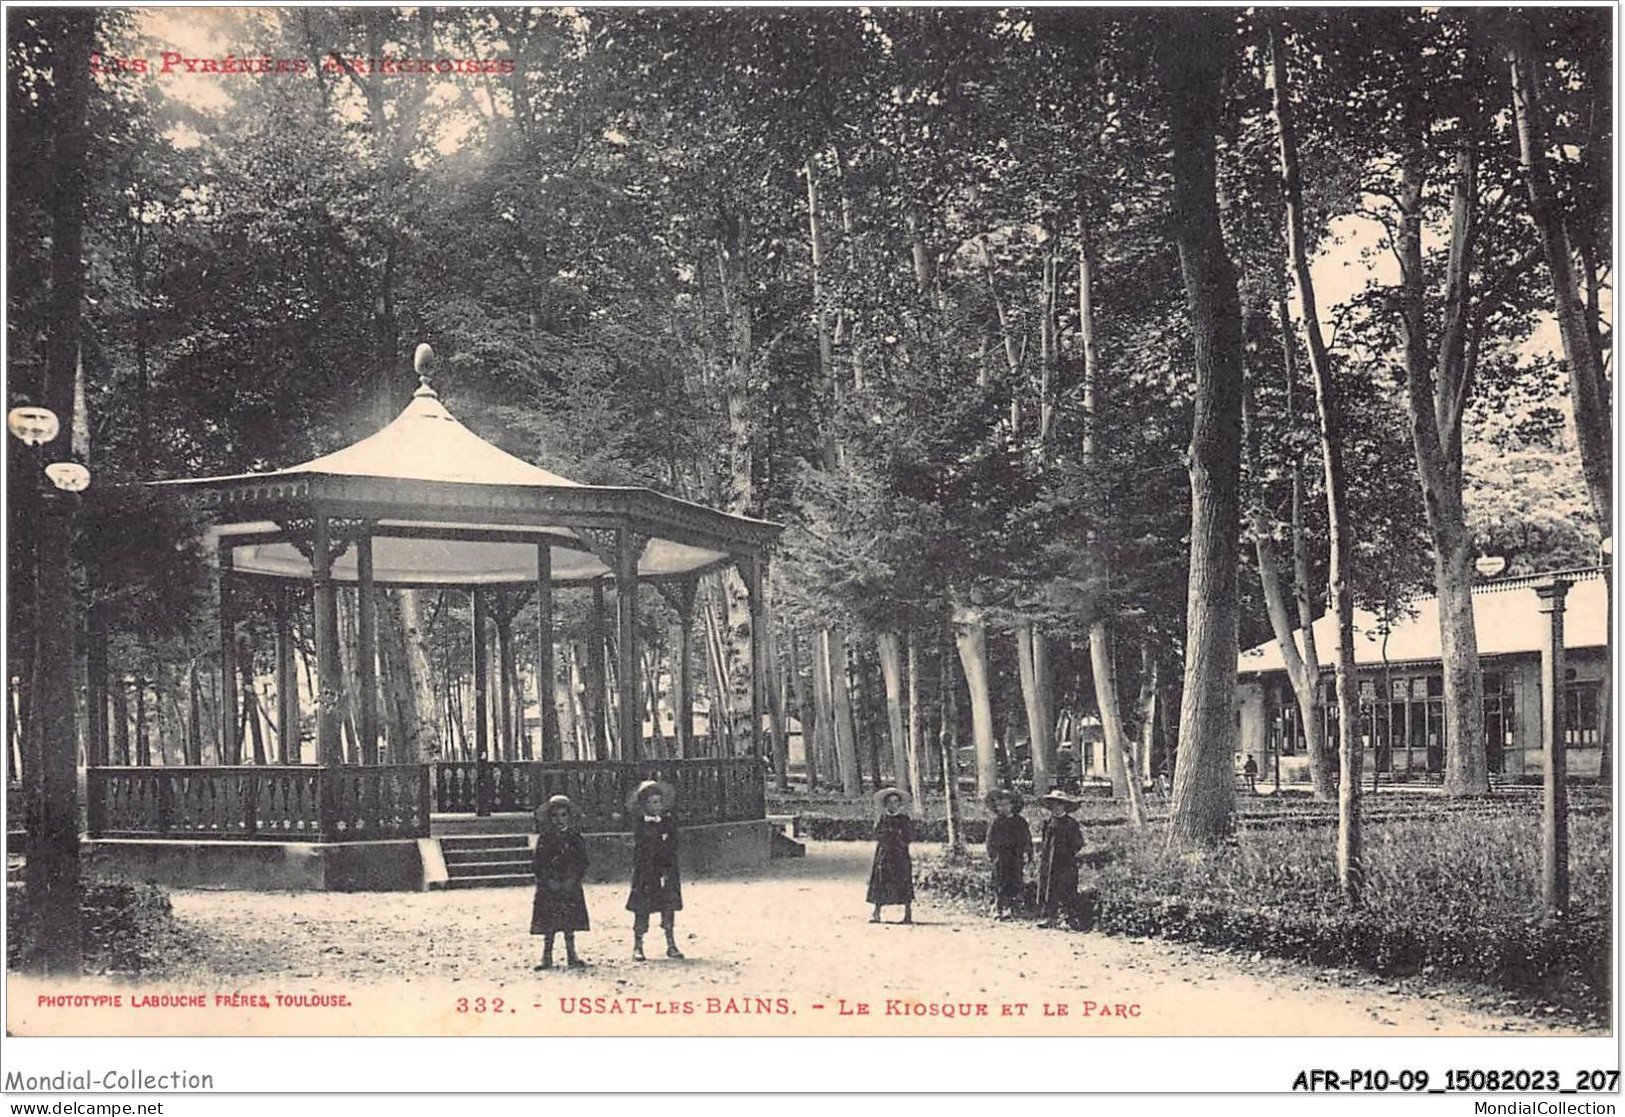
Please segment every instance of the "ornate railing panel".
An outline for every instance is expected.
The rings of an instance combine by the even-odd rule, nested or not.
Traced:
[[[416,765],[386,766],[240,766],[94,767],[87,769],[88,815],[92,838],[193,838],[204,840],[352,841],[419,837],[428,835],[429,793],[426,768]]]
[[[94,767],[87,770],[90,836],[102,838],[195,838],[201,840],[367,841],[428,836],[430,811],[463,814],[527,812],[557,793],[569,796],[577,807],[581,828],[591,833],[627,830],[626,800],[640,781],[653,778],[667,781],[676,789],[678,817],[689,826],[765,818],[765,769],[756,759],[706,759],[634,762],[442,762],[429,765],[331,766],[212,766]]]
[[[708,759],[626,762],[442,762],[434,764],[434,811],[445,813],[476,813],[481,807],[480,771],[485,770],[487,810],[492,813],[529,812],[555,794],[566,794],[576,806],[582,830],[592,833],[626,830],[626,800],[640,781],[653,778],[667,781],[677,790],[677,812],[683,823],[693,825],[765,819],[765,769],[759,761],[748,758]]]

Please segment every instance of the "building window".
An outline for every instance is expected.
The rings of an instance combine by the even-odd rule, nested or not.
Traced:
[[[1583,684],[1569,684],[1564,691],[1564,718],[1565,740],[1567,748],[1593,748],[1601,746],[1600,727],[1600,686],[1595,683]]]

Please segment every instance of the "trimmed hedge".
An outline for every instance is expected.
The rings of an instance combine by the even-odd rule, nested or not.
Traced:
[[[1508,814],[1389,823],[1371,828],[1367,836],[1365,905],[1353,912],[1340,903],[1331,851],[1322,834],[1293,828],[1244,832],[1227,845],[1212,849],[1168,847],[1163,828],[1114,832],[1084,860],[1101,870],[1084,880],[1092,926],[1104,932],[1199,943],[1392,976],[1424,974],[1478,980],[1577,1010],[1606,1012],[1612,981],[1611,862],[1607,818],[1576,820],[1571,837],[1572,909],[1568,919],[1550,924],[1540,916],[1537,825],[1531,819]],[[919,888],[984,908],[992,899],[986,860],[928,855],[917,860],[916,878]]]

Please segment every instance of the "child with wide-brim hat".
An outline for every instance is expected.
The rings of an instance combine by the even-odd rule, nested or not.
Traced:
[[[1039,861],[1039,885],[1038,896],[1042,917],[1041,927],[1056,927],[1063,918],[1075,922],[1079,879],[1078,856],[1083,847],[1082,827],[1071,815],[1082,805],[1081,801],[1063,793],[1052,791],[1038,800],[1050,810],[1042,825]]]
[[[1019,903],[1024,883],[1024,866],[1032,855],[1032,835],[1027,823],[1020,813],[1024,804],[1019,794],[1007,788],[997,788],[987,794],[985,803],[994,816],[989,825],[986,848],[990,863],[994,896],[993,913],[998,920],[1008,919],[1011,911]]]
[[[588,861],[585,841],[577,828],[575,807],[566,795],[554,795],[535,810],[539,835],[531,864],[536,884],[530,934],[545,935],[542,961],[535,968],[539,970],[552,968],[555,936],[563,932],[568,965],[575,968],[585,965],[576,952],[575,933],[589,929],[589,919],[584,896],[583,883]]]
[[[901,904],[905,908],[901,923],[912,924],[912,902],[914,895],[909,844],[912,838],[912,824],[907,812],[908,797],[905,792],[893,787],[877,790],[873,798],[879,814],[875,830],[876,846],[866,897],[872,908],[871,922],[880,923],[882,906]]]
[[[678,855],[679,829],[671,809],[676,797],[675,788],[663,780],[651,779],[640,782],[629,797],[628,805],[632,820],[633,846],[632,879],[626,909],[634,914],[634,961],[645,961],[643,939],[648,929],[650,913],[659,912],[667,946],[667,958],[683,959],[675,938],[675,912],[683,908]]]

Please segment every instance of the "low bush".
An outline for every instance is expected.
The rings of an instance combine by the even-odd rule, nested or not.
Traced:
[[[1163,827],[1091,834],[1107,846],[1085,861],[1099,867],[1083,881],[1097,896],[1096,927],[1109,933],[1164,938],[1260,952],[1330,966],[1358,968],[1385,975],[1434,974],[1488,981],[1504,989],[1592,1012],[1606,1007],[1611,985],[1611,851],[1606,817],[1576,818],[1571,829],[1572,910],[1565,921],[1547,922],[1541,912],[1538,821],[1525,809],[1385,823],[1366,830],[1364,904],[1352,911],[1341,903],[1331,847],[1323,831],[1292,828],[1245,830],[1218,848],[1169,846]],[[983,858],[920,857],[917,878],[922,889],[980,905],[990,901],[988,874]]]
[[[167,892],[152,884],[96,883],[82,888],[80,906],[80,939],[87,973],[139,973],[168,966],[174,955],[186,949],[184,936],[174,918]],[[36,927],[25,886],[9,884],[7,902],[7,964],[11,969],[20,966],[38,934],[53,932]]]

